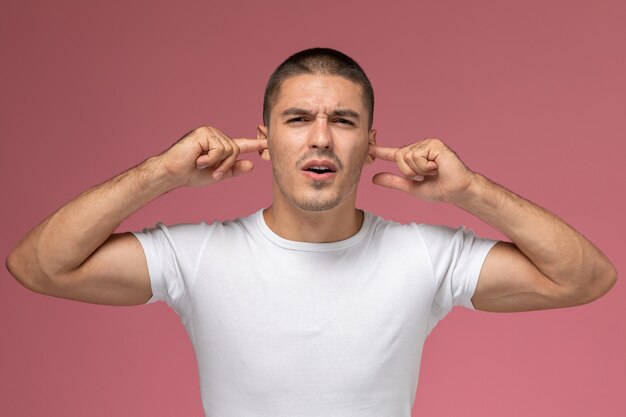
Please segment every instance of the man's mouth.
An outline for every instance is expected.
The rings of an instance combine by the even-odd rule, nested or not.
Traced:
[[[335,172],[330,169],[326,167],[322,166],[314,166],[307,169],[305,170],[308,171],[313,172],[319,174],[320,174],[328,172]]]
[[[326,160],[311,160],[304,164],[301,169],[308,177],[318,181],[325,180],[332,178],[335,174],[337,170],[336,166],[332,161]]]

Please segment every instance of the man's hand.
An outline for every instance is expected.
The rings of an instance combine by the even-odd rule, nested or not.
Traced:
[[[386,172],[377,173],[372,179],[375,184],[404,191],[425,200],[433,202],[454,202],[459,199],[472,182],[474,175],[463,163],[455,153],[440,140],[435,138],[430,138],[399,148],[388,148],[370,145],[369,155],[385,160],[395,162],[404,176],[401,176]]]
[[[387,173],[378,173],[372,178],[375,184],[402,190],[425,200],[436,202],[444,201],[452,203],[475,215],[507,236],[513,243],[501,242],[492,248],[482,267],[478,283],[472,302],[477,309],[491,311],[523,311],[571,306],[590,302],[608,291],[616,281],[616,270],[604,254],[584,237],[553,214],[492,182],[485,177],[467,169],[458,156],[439,139],[428,139],[400,148],[385,148],[372,145],[369,151],[370,155],[388,161],[395,161],[404,176]]]
[[[18,281],[31,290],[48,295],[99,304],[130,305],[145,303],[152,295],[146,259],[139,241],[131,233],[113,234],[120,223],[134,212],[157,197],[179,186],[200,186],[251,171],[253,167],[252,161],[237,160],[238,154],[264,150],[267,146],[266,141],[257,139],[231,139],[215,128],[201,127],[189,133],[164,152],[83,193],[51,215],[26,235],[8,257],[7,266]]]
[[[159,161],[177,186],[202,186],[210,184],[224,178],[228,178],[249,172],[254,168],[251,160],[237,160],[239,154],[260,151],[267,148],[267,139],[248,139],[242,138],[232,139],[216,128],[205,126],[194,130],[186,135],[158,157]]]

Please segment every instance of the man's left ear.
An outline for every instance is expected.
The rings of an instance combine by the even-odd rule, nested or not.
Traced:
[[[376,135],[377,131],[375,129],[371,129],[368,135],[368,144],[371,145],[375,145],[376,143]],[[370,154],[368,152],[365,163],[369,164],[373,163],[375,158]]]
[[[257,128],[257,139],[268,139],[268,134],[269,130],[266,126],[262,125],[258,125]],[[260,157],[266,161],[270,161],[270,156],[269,151],[267,148],[260,151],[259,152]]]

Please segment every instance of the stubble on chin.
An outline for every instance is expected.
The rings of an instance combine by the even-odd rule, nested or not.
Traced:
[[[357,189],[362,169],[362,165],[352,167],[351,172],[347,173],[348,177],[353,179],[345,195],[341,194],[341,187],[335,191],[334,195],[324,195],[323,191],[328,188],[332,188],[334,184],[322,181],[315,181],[302,187],[310,187],[315,191],[315,195],[307,195],[306,190],[301,190],[294,185],[293,190],[289,191],[289,186],[284,183],[285,176],[281,169],[274,163],[272,167],[275,185],[279,188],[282,194],[295,206],[303,210],[310,211],[321,211],[333,209],[354,193]],[[296,172],[299,172],[303,164],[307,161],[315,157],[319,157],[331,159],[336,165],[339,173],[343,170],[344,166],[341,160],[331,151],[321,150],[315,150],[300,158],[296,161],[295,166]],[[271,155],[274,162],[274,155]]]

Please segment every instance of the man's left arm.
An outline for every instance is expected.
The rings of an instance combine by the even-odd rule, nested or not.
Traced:
[[[379,173],[373,178],[373,183],[404,191],[430,202],[449,202],[475,215],[507,236],[512,242],[500,242],[493,247],[484,262],[472,303],[478,310],[503,312],[535,310],[573,306],[591,302],[606,293],[614,284],[617,278],[617,272],[606,256],[586,238],[554,214],[496,184],[485,177],[468,169],[451,149],[438,139],[428,139],[400,148],[383,148],[372,145],[369,152],[372,156],[396,162],[404,176],[387,173]]]

